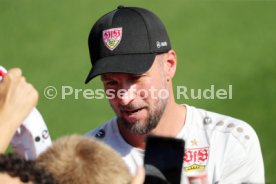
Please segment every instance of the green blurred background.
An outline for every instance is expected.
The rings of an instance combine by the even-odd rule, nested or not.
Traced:
[[[77,1],[69,0],[45,1],[29,0],[0,0],[0,64],[7,68],[18,67],[22,68],[27,79],[38,89],[40,96],[38,107],[49,127],[52,139],[68,134],[77,133],[82,134],[96,127],[114,115],[106,100],[93,99],[87,100],[79,93],[78,100],[72,95],[63,100],[61,98],[61,86],[71,86],[75,89],[93,89],[102,88],[99,78],[85,86],[84,81],[90,68],[87,38],[92,25],[100,16],[122,4],[128,6],[139,6],[147,8],[154,12],[162,19],[168,30],[172,44],[178,55],[178,68],[174,81],[174,85],[186,86],[191,89],[208,88],[213,84],[217,88],[223,88],[228,89],[228,85],[233,85],[233,100],[192,100],[178,99],[178,103],[185,103],[236,117],[249,122],[254,128],[259,136],[264,157],[266,173],[266,182],[271,183],[276,183],[275,166],[275,146],[273,142],[276,138],[275,127],[276,100],[274,96],[276,92],[276,78],[275,74],[276,66],[276,1],[242,1],[236,0],[230,1],[189,1],[173,0],[169,1],[155,0],[98,1],[94,0],[83,0]],[[47,86],[55,86],[59,92],[56,98],[51,101],[42,94]]]

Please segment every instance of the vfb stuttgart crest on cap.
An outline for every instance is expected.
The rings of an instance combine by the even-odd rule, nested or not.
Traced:
[[[113,51],[119,44],[121,40],[122,36],[122,28],[120,27],[118,28],[114,28],[105,30],[104,29],[102,34],[103,36],[103,40],[105,45],[109,50]]]

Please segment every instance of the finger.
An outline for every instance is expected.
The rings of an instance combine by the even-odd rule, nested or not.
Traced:
[[[3,77],[3,83],[9,83],[13,81],[13,84],[15,80],[15,83],[18,83],[20,80],[21,75],[22,77],[22,73],[21,69],[17,68],[12,68],[14,69],[9,70],[7,74]]]
[[[23,76],[21,77],[20,78],[20,82],[23,83],[27,83],[26,80],[27,79]]]
[[[143,184],[145,179],[145,171],[143,167],[139,167],[137,170],[136,175],[134,176],[132,181],[131,184]]]
[[[15,77],[22,76],[22,70],[19,68],[13,68],[9,70],[7,74],[8,75],[14,76]]]

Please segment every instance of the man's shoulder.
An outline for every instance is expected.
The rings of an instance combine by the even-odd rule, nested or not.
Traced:
[[[117,119],[116,117],[114,118],[109,120],[99,127],[90,131],[85,134],[85,136],[92,137],[104,142],[106,144],[110,146],[115,150],[119,152],[122,156],[125,156],[129,154],[132,147],[126,143],[122,137],[121,137],[117,124]]]
[[[85,136],[98,138],[99,139],[105,138],[106,136],[110,136],[115,133],[117,133],[116,128],[116,118],[113,118],[109,120],[100,126],[86,133]]]
[[[252,126],[248,123],[244,121],[230,116],[217,113],[200,109],[195,109],[195,113],[197,113],[203,117],[203,122],[210,145],[210,155],[213,155],[211,160],[214,160],[209,162],[210,168],[212,164],[220,171],[217,172],[223,171],[219,176],[219,180],[223,183],[241,183],[245,181],[251,183],[264,183],[264,168],[262,154],[260,145],[258,137],[255,131]]]
[[[226,115],[210,111],[203,109],[192,107],[188,107],[190,108],[193,115],[193,122],[196,124],[201,124],[202,128],[206,130],[210,139],[214,136],[220,135],[221,137],[225,137],[225,140],[233,140],[228,138],[230,137],[234,139],[238,142],[246,149],[256,143],[259,143],[257,135],[255,131],[250,124],[242,120]]]

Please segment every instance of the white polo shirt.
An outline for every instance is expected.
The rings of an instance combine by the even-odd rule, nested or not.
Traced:
[[[244,182],[249,183],[264,183],[264,168],[262,155],[258,138],[252,127],[243,121],[227,116],[185,105],[187,110],[186,118],[184,126],[176,137],[185,140],[185,153],[183,161],[183,168],[181,184],[188,183],[186,175],[195,170],[205,170],[207,173],[209,183],[240,183]],[[116,118],[113,118],[100,127],[87,133],[86,135],[98,138],[119,152],[129,168],[132,174],[135,175],[137,167],[143,165],[144,150],[133,147],[124,141],[118,129]]]

